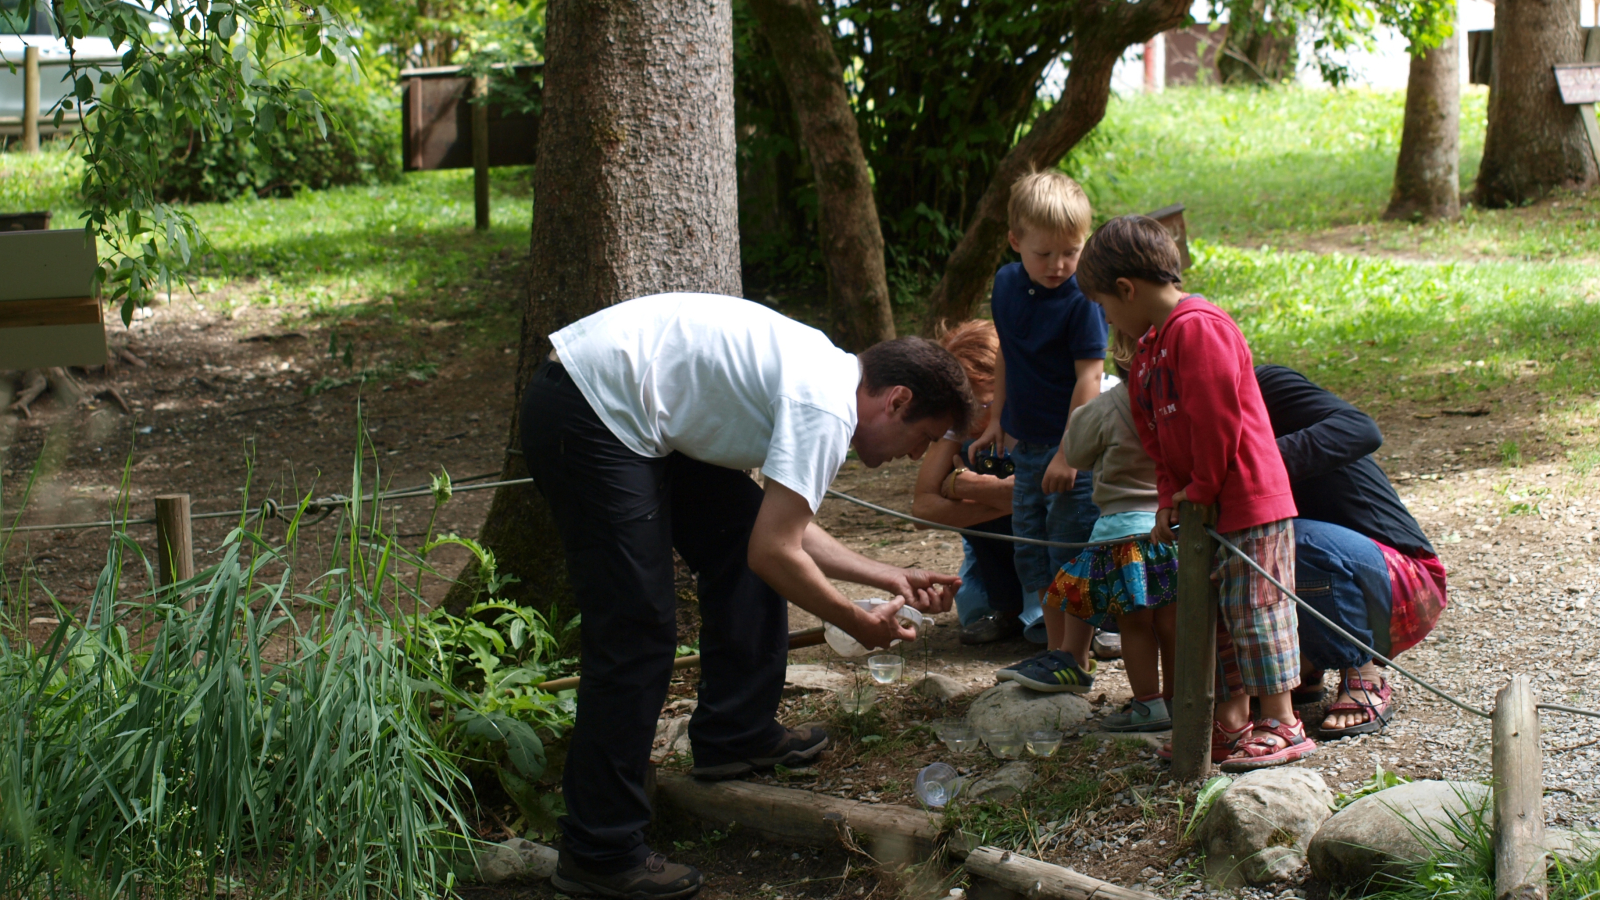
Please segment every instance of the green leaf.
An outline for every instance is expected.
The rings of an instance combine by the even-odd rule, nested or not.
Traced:
[[[75,82],[74,95],[82,102],[87,102],[93,98],[94,94],[93,80],[86,74],[78,77]]]
[[[222,16],[217,29],[217,33],[220,38],[225,41],[230,39],[237,31],[238,25],[237,16],[230,14]]]
[[[463,730],[464,734],[490,742],[504,742],[508,758],[521,776],[531,781],[537,780],[544,773],[546,766],[545,749],[535,730],[528,724],[498,713],[471,714]]]

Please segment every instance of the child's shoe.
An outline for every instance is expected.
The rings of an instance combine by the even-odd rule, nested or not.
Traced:
[[[1231,755],[1219,763],[1223,772],[1240,772],[1288,764],[1314,753],[1317,745],[1307,737],[1303,721],[1298,720],[1291,725],[1282,723],[1275,719],[1263,719],[1254,723],[1252,737],[1239,743]]]
[[[1105,717],[1101,727],[1108,732],[1154,732],[1168,730],[1173,726],[1166,703],[1161,696],[1143,700],[1133,699],[1125,711]]]
[[[1081,669],[1071,653],[1055,649],[1025,664],[1010,679],[1035,691],[1085,693],[1092,688],[1097,664],[1091,661],[1089,670]]]
[[[1230,731],[1214,719],[1211,741],[1211,755],[1213,764],[1218,764],[1229,758],[1243,742],[1251,738],[1253,726],[1249,721],[1238,731]],[[1173,754],[1172,746],[1170,742],[1158,749],[1157,754],[1160,758],[1171,761]]]
[[[997,683],[1001,683],[1013,680],[1018,671],[1024,667],[1039,660],[1048,655],[1050,651],[1044,651],[1040,653],[999,669],[995,673],[995,679]]]

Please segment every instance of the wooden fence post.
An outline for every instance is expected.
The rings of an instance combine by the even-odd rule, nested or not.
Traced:
[[[159,586],[165,587],[193,577],[195,573],[194,563],[190,496],[186,494],[169,494],[155,497],[157,542],[157,574]],[[192,611],[195,603],[192,598],[185,602],[185,607]]]
[[[1172,753],[1172,775],[1179,782],[1205,777],[1211,766],[1210,749],[1215,697],[1217,590],[1210,578],[1217,544],[1205,529],[1216,522],[1216,507],[1181,503],[1178,542],[1179,565],[1177,578],[1176,645]]]
[[[1536,699],[1527,676],[1517,675],[1497,693],[1492,718],[1492,761],[1494,820],[1495,900],[1543,900],[1546,896],[1546,858],[1542,804],[1542,760]]]
[[[489,77],[481,76],[473,80],[473,93],[474,101],[471,105],[472,151],[474,176],[475,230],[487,231],[490,227],[489,184],[489,144],[488,107]]]
[[[23,82],[22,153],[37,153],[40,147],[39,124],[41,91],[40,87],[41,79],[39,65],[39,47],[27,46],[24,51]]]

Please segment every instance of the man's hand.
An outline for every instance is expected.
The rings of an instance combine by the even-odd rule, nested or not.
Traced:
[[[895,569],[886,582],[878,585],[898,599],[903,600],[915,609],[926,614],[935,614],[949,611],[955,591],[961,584],[960,577],[919,569]]]
[[[858,613],[856,621],[849,626],[840,626],[848,634],[870,650],[887,648],[895,640],[911,641],[917,639],[917,631],[895,617],[897,613],[905,604],[903,598],[897,597],[886,603],[875,606],[871,611],[861,610],[857,607],[852,606]]]
[[[1185,488],[1173,495],[1173,506],[1157,510],[1155,527],[1151,530],[1151,540],[1160,543],[1171,543],[1175,541],[1175,536],[1172,530],[1172,526],[1176,525],[1179,519],[1178,504],[1188,501]]]
[[[1048,464],[1042,479],[1041,486],[1043,492],[1047,494],[1062,493],[1070,490],[1074,487],[1077,474],[1077,470],[1070,466],[1066,461],[1063,448],[1059,448]]]

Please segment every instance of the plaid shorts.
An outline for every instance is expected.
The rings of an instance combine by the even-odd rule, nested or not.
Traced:
[[[1292,601],[1229,549],[1218,546],[1211,578],[1218,585],[1219,599],[1216,694],[1223,701],[1240,691],[1253,696],[1265,696],[1290,690],[1299,683],[1301,672],[1297,611]],[[1292,520],[1286,519],[1222,535],[1290,590],[1294,591],[1294,533]]]

